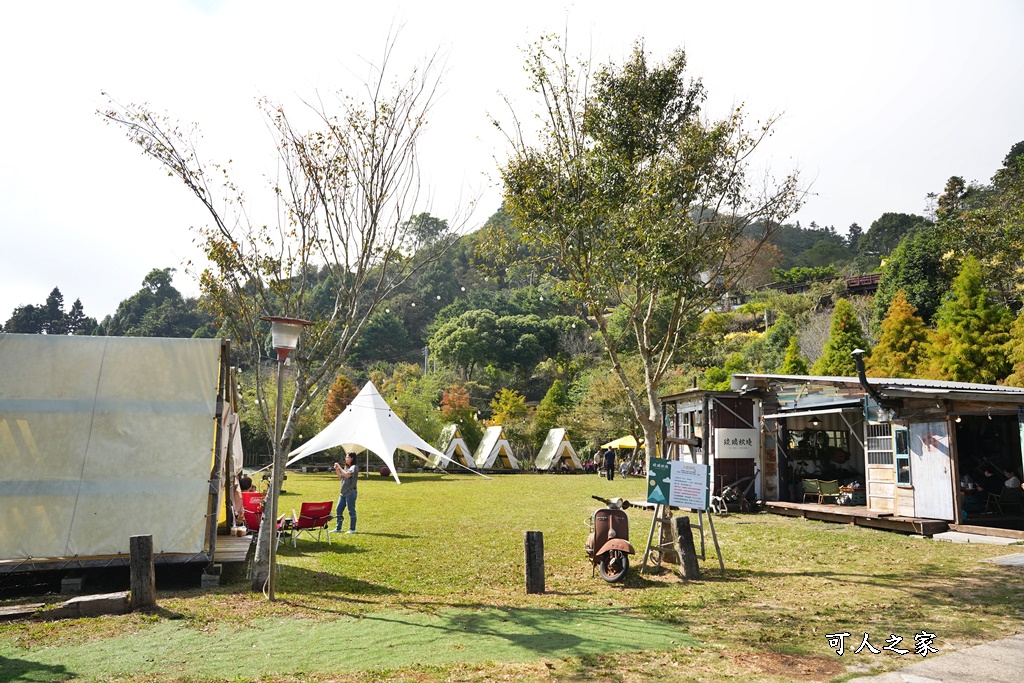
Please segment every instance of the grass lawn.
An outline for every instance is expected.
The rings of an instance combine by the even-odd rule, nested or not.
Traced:
[[[891,669],[914,662],[914,635],[927,630],[940,653],[1018,632],[1024,621],[1024,576],[1021,569],[979,562],[984,558],[1018,551],[1023,548],[940,543],[889,532],[768,515],[733,515],[715,519],[727,571],[722,575],[714,559],[704,563],[705,580],[684,584],[674,572],[638,574],[652,514],[630,509],[633,542],[639,553],[624,585],[610,585],[593,576],[583,550],[586,517],[597,507],[591,493],[645,499],[644,479],[607,481],[596,476],[514,475],[487,480],[471,475],[406,474],[401,486],[375,475],[359,482],[359,534],[334,536],[330,545],[300,538],[297,549],[281,544],[277,603],[250,593],[242,571],[229,572],[219,590],[159,590],[157,612],[56,622],[0,624],[0,681],[114,680],[459,681],[479,680],[718,681],[842,680],[867,671]],[[288,512],[304,500],[336,500],[338,484],[334,474],[289,474],[280,508]],[[525,595],[522,545],[527,529],[544,533],[547,593]],[[874,648],[883,649],[890,634],[901,636],[909,654],[854,652],[867,632]],[[842,658],[830,649],[826,633],[850,632]]]

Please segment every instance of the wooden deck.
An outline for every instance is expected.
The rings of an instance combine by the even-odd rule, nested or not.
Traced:
[[[766,510],[775,514],[840,523],[918,534],[928,537],[945,531],[950,527],[947,522],[939,520],[896,516],[891,514],[871,511],[865,506],[844,506],[828,504],[804,503],[796,503],[777,501],[767,501],[764,505]]]
[[[218,535],[216,541],[214,553],[214,562],[218,564],[239,563],[245,562],[248,550],[253,539],[251,535],[248,535],[240,537],[228,535]]]

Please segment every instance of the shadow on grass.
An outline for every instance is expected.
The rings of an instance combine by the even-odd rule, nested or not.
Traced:
[[[315,571],[288,565],[279,568],[278,579],[279,590],[293,594],[289,601],[297,605],[304,604],[294,598],[306,593],[314,593],[333,592],[340,593],[339,598],[350,602],[354,600],[353,596],[380,596],[399,595],[403,592],[385,586],[325,571]],[[315,610],[314,606],[303,605]]]
[[[416,623],[417,627],[435,631],[442,635],[469,635],[494,639],[501,641],[514,648],[527,651],[534,656],[561,656],[585,654],[581,645],[605,634],[610,641],[643,649],[655,644],[649,642],[654,622],[639,618],[629,618],[622,608],[604,608],[570,611],[535,608],[501,609],[477,603],[473,605],[458,605],[438,613],[448,618]],[[408,621],[399,615],[383,613],[370,613],[361,617],[364,622],[383,624],[389,628],[407,625]],[[576,622],[567,629],[566,622]]]
[[[369,551],[365,548],[356,546],[331,543],[329,544],[325,541],[315,541],[311,542],[301,538],[298,546],[292,546],[290,542],[286,544],[282,543],[276,554],[282,557],[305,557],[311,555],[318,555],[322,553],[329,552],[340,555],[357,554],[363,554]]]
[[[749,582],[753,579],[797,579],[801,577],[813,577],[853,586],[860,586],[889,591],[894,590],[927,605],[946,605],[953,601],[955,591],[945,592],[937,589],[937,583],[945,584],[951,589],[956,587],[957,578],[949,575],[933,566],[921,564],[915,572],[913,581],[909,581],[905,572],[896,572],[868,574],[860,574],[827,570],[783,572],[747,569],[727,569],[725,577],[721,575],[709,577],[708,581],[719,582]],[[995,585],[1001,581],[1003,577],[993,577],[989,580],[973,577],[983,585]]]
[[[80,676],[66,667],[60,664],[47,664],[27,661],[20,659],[0,656],[0,680],[7,681],[28,681],[44,683],[51,681],[63,681]]]
[[[395,533],[370,532],[358,531],[356,535],[359,536],[366,536],[399,539],[413,539],[420,538],[423,536]]]

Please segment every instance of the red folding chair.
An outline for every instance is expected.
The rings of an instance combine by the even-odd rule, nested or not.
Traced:
[[[304,533],[311,536],[315,532],[319,541],[322,533],[326,531],[329,544],[331,531],[328,524],[334,519],[332,514],[333,500],[328,502],[302,503],[298,518],[293,518],[291,527],[293,547],[297,547],[297,540],[300,534]]]
[[[257,492],[243,492],[242,494],[244,523],[249,534],[254,534],[258,533],[259,528],[263,512],[264,494]]]

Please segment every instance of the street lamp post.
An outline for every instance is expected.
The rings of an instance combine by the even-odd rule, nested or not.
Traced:
[[[299,336],[304,326],[311,325],[311,321],[280,317],[264,317],[260,319],[271,323],[272,344],[278,355],[277,392],[272,486],[268,494],[269,500],[269,509],[263,513],[271,515],[270,527],[275,533],[278,515],[278,501],[282,485],[285,462],[282,446],[283,379],[285,361],[297,346]],[[268,538],[270,552],[268,583],[268,596],[271,601],[275,600],[276,560],[276,538]]]

